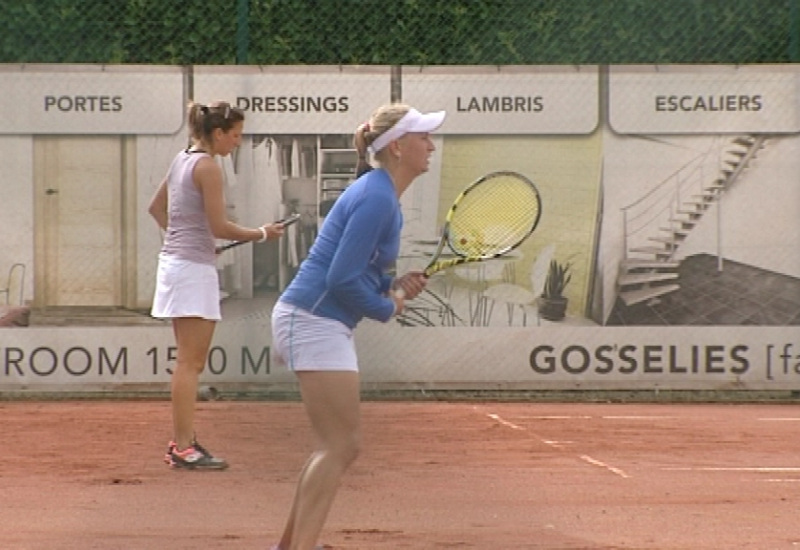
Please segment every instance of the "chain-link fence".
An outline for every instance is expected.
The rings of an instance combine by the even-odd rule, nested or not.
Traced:
[[[486,389],[575,388],[710,388],[733,383],[749,388],[798,387],[797,370],[757,370],[776,342],[794,342],[798,322],[800,108],[797,104],[800,0],[221,0],[199,3],[171,0],[0,0],[0,189],[4,206],[0,231],[0,286],[17,263],[25,266],[21,292],[10,292],[6,305],[31,306],[31,326],[85,323],[75,312],[112,312],[103,324],[160,324],[148,316],[162,236],[145,208],[177,152],[186,146],[185,101],[230,100],[247,112],[242,147],[221,161],[228,212],[238,223],[253,227],[293,212],[301,215],[284,240],[231,249],[219,257],[218,272],[225,311],[208,364],[212,381],[290,384],[286,370],[269,368],[269,312],[305,258],[332,205],[355,178],[356,154],[351,133],[379,105],[398,98],[424,111],[447,110],[447,123],[432,138],[435,148],[427,171],[403,196],[403,235],[397,271],[424,268],[439,238],[447,209],[466,184],[495,170],[516,171],[534,180],[543,200],[543,217],[533,236],[503,259],[439,274],[399,321],[404,327],[368,322],[358,329],[367,383],[383,387],[445,387]],[[8,341],[5,376],[9,384],[147,383],[162,380],[171,355],[171,332],[158,325],[131,339],[122,333],[21,331]],[[571,268],[563,318],[541,316],[539,300],[552,259]],[[727,289],[706,265],[718,257],[735,266]],[[100,349],[90,377],[74,361]],[[36,363],[41,356],[63,357],[64,368]],[[720,342],[732,345],[727,365],[716,354]],[[565,329],[529,338],[534,327]],[[665,346],[653,352],[651,324]],[[130,357],[131,373],[115,374]],[[741,325],[731,335],[716,325]],[[780,331],[743,330],[751,324]]]
[[[411,64],[416,65],[690,63],[780,63],[800,60],[797,0],[510,0],[323,0],[232,0],[196,3],[173,0],[3,0],[0,4],[0,63],[262,64]]]

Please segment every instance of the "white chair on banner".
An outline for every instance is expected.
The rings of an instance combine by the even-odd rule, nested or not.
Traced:
[[[5,295],[5,305],[9,305],[22,306],[24,301],[24,291],[25,265],[21,263],[14,263],[9,270],[7,279],[4,287],[0,289],[0,295]]]
[[[513,326],[516,309],[520,309],[522,314],[522,325],[526,327],[528,313],[535,313],[537,317],[537,325],[541,323],[538,314],[538,299],[544,288],[549,265],[555,251],[555,245],[547,245],[539,254],[532,265],[530,279],[531,284],[529,288],[517,284],[513,282],[506,282],[490,286],[483,292],[485,319],[485,324],[489,324],[495,303],[504,303],[507,307],[508,325]]]

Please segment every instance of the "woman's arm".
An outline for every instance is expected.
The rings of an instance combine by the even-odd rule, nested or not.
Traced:
[[[281,236],[284,230],[282,225],[273,223],[264,225],[256,229],[246,228],[228,220],[226,205],[223,189],[223,176],[222,171],[218,164],[211,158],[203,158],[198,161],[194,169],[193,177],[195,184],[203,195],[205,213],[207,217],[213,236],[219,239],[249,241],[260,241],[263,237],[272,238]]]
[[[167,178],[165,178],[158,187],[150,202],[148,209],[149,214],[153,217],[161,229],[165,231],[168,223],[168,213],[167,209],[168,205]]]
[[[345,219],[340,220],[345,224],[326,277],[326,284],[334,295],[353,310],[367,317],[385,322],[402,309],[403,303],[394,297],[383,293],[383,275],[370,269],[370,264],[381,239],[387,235],[389,225],[393,217],[391,213],[395,209],[394,199],[386,195],[368,195],[350,206]]]

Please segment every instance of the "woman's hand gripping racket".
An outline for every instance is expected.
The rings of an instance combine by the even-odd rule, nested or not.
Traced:
[[[433,257],[423,273],[426,278],[441,270],[469,262],[484,261],[501,256],[518,247],[536,229],[541,213],[541,199],[535,185],[523,175],[509,171],[498,171],[486,175],[469,185],[456,199],[447,214],[443,232]],[[451,258],[441,259],[445,243],[456,256]],[[405,293],[401,287],[395,292],[398,297],[405,298]]]
[[[301,214],[295,213],[275,222],[276,223],[281,224],[286,227],[300,220]],[[233,241],[224,245],[223,245],[218,248],[218,254],[224,251],[253,241]]]

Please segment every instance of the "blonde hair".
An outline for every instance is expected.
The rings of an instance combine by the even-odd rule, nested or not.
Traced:
[[[360,125],[356,130],[354,134],[353,143],[358,155],[358,160],[356,173],[360,174],[367,170],[371,167],[367,159],[367,152],[370,145],[382,134],[399,122],[411,108],[409,105],[401,103],[390,103],[382,106],[375,110],[368,121]],[[380,160],[381,155],[384,154],[385,149],[375,154],[376,158]]]
[[[204,105],[190,100],[187,113],[190,137],[194,140],[198,141],[209,140],[215,128],[219,128],[226,132],[230,130],[235,123],[244,121],[245,116],[243,110],[233,106],[229,102],[219,101],[214,102],[209,105]]]

